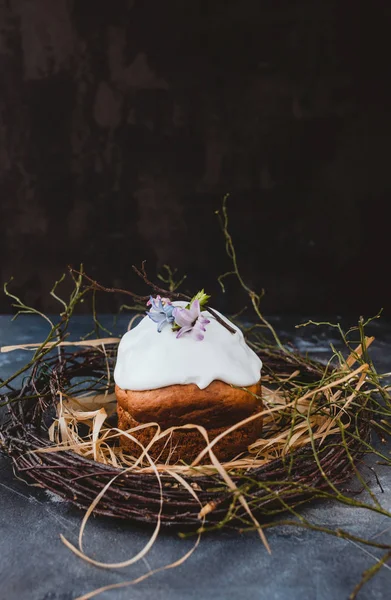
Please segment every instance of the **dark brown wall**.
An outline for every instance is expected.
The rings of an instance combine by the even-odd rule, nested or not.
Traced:
[[[189,274],[190,287],[206,286],[214,290],[215,276],[228,266],[214,213],[224,193],[229,191],[232,228],[245,274],[251,284],[267,288],[265,307],[268,312],[370,312],[388,304],[389,225],[384,216],[390,198],[389,147],[391,128],[389,85],[389,11],[385,4],[336,1],[184,0],[0,0],[0,160],[1,194],[0,225],[0,280],[15,276],[15,289],[30,302],[46,310],[52,307],[45,293],[67,264],[83,261],[90,273],[109,285],[134,286],[130,264],[147,258],[151,275],[166,262]],[[0,310],[7,310],[9,301],[0,297]],[[107,310],[114,308],[111,298],[100,306]]]

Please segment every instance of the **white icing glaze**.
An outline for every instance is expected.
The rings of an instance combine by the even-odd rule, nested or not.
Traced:
[[[217,313],[237,331],[234,335],[230,332],[206,310],[201,313],[211,321],[206,327],[205,338],[200,342],[187,333],[178,339],[170,324],[166,324],[160,333],[157,332],[157,325],[147,316],[135,327],[126,333],[122,338],[119,345],[114,377],[116,384],[123,389],[140,391],[158,388],[176,384],[195,384],[202,390],[215,380],[220,380],[226,383],[241,386],[251,386],[259,381],[262,362],[246,343],[242,332],[222,315]],[[186,302],[174,302],[174,306],[186,306]]]

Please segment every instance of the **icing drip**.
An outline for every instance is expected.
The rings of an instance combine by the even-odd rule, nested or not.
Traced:
[[[179,340],[168,324],[158,334],[156,324],[147,316],[135,327],[124,335],[119,345],[114,377],[116,384],[123,389],[139,391],[159,388],[176,384],[195,384],[201,389],[206,388],[212,381],[217,380],[239,386],[251,386],[259,381],[262,362],[246,343],[242,332],[232,323],[218,312],[219,316],[232,326],[236,331],[235,335],[231,333],[214,318],[208,311],[204,310],[201,314],[211,321],[206,327],[204,340],[200,341],[185,333]],[[173,302],[175,306],[186,306],[186,302]]]

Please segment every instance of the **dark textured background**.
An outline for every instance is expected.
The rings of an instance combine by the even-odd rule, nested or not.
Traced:
[[[266,288],[265,310],[276,313],[373,312],[382,306],[389,308],[389,224],[386,218],[390,194],[389,151],[391,127],[389,81],[389,2],[231,0],[154,0],[0,0],[0,280],[15,276],[14,289],[30,303],[47,311],[53,308],[46,292],[68,263],[84,262],[88,271],[106,284],[135,288],[130,265],[146,257],[151,275],[166,262],[189,274],[189,287],[197,289],[201,284],[214,291],[215,276],[228,266],[214,211],[220,204],[222,195],[229,190],[232,229],[245,274],[251,284]],[[100,310],[113,310],[113,300],[101,298]],[[0,295],[0,310],[7,311],[10,303]]]

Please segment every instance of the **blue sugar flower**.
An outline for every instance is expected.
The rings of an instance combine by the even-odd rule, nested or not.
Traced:
[[[158,325],[157,330],[160,333],[165,324],[169,324],[174,322],[173,310],[175,308],[172,304],[169,299],[162,298],[158,295],[155,299],[151,295],[147,304],[152,308],[146,313],[150,319]]]

